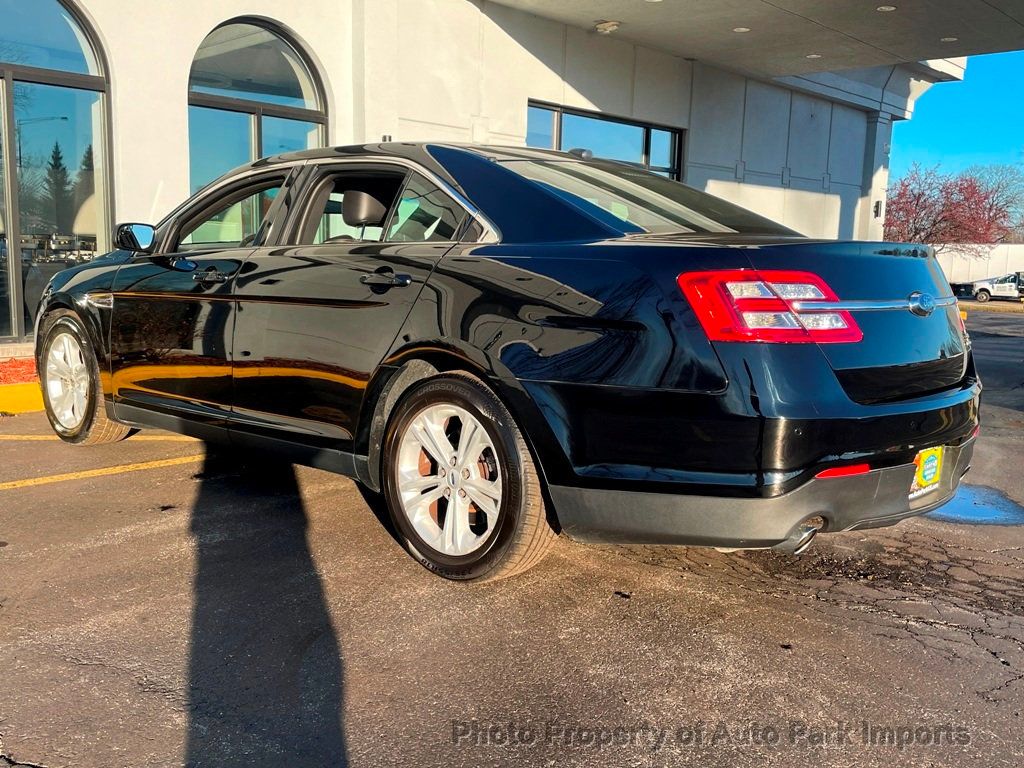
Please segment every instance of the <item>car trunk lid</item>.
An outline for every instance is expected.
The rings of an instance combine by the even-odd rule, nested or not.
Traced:
[[[965,335],[951,289],[930,247],[897,244],[806,241],[744,248],[752,267],[757,270],[797,270],[819,275],[838,297],[839,305],[848,311],[864,335],[860,341],[845,343],[819,343],[819,347],[849,396],[860,403],[875,403],[914,397],[954,387],[964,379],[967,367]]]

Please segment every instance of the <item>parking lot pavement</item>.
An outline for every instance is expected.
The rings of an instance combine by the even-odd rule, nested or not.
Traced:
[[[493,585],[465,587],[435,579],[401,552],[350,481],[322,472],[249,457],[148,431],[114,446],[78,449],[50,440],[41,414],[0,419],[0,763],[56,766],[275,765],[493,765],[522,761],[542,765],[760,765],[767,757],[782,765],[1024,765],[1021,720],[1024,695],[1024,514],[1020,471],[1024,458],[1024,318],[979,314],[968,319],[985,384],[984,426],[968,488],[950,514],[907,521],[896,528],[823,537],[802,557],[663,547],[588,547],[561,540],[545,563],[521,577]]]

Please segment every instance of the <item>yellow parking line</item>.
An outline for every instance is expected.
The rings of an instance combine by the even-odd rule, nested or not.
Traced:
[[[39,477],[0,483],[0,491],[41,485],[66,481],[90,478],[136,471],[174,466],[197,462],[205,458],[204,454],[143,462],[49,476]]]
[[[196,442],[197,438],[190,437],[179,435],[169,435],[165,436],[157,435],[136,435],[128,439],[132,442],[146,441],[159,442]],[[55,435],[0,435],[0,441],[60,441],[59,437]]]

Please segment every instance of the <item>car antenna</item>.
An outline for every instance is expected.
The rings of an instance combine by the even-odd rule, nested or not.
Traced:
[[[583,160],[591,160],[593,157],[593,153],[591,150],[584,148],[572,148],[568,150],[569,154],[576,156]]]

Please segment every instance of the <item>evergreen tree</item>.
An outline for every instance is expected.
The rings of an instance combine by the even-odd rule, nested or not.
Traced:
[[[43,202],[44,215],[48,223],[51,223],[58,234],[71,234],[75,211],[71,178],[63,157],[59,142],[55,142],[47,168],[43,183]]]
[[[76,215],[86,200],[93,194],[95,185],[94,180],[94,161],[92,144],[90,144],[83,154],[74,185],[74,208]]]

